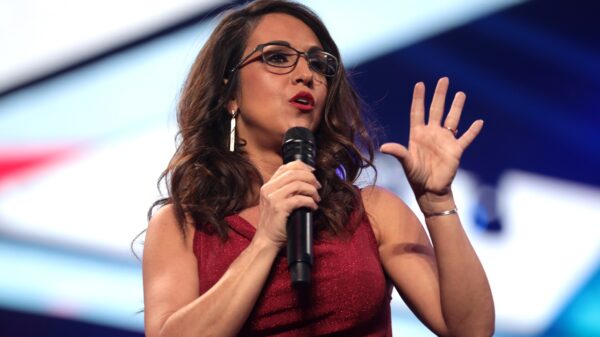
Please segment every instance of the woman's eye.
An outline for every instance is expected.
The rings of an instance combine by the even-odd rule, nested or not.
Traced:
[[[279,52],[271,52],[265,55],[265,60],[270,64],[285,64],[289,62],[289,55],[285,53]]]
[[[326,62],[316,59],[318,60],[310,60],[310,63],[309,63],[311,67],[312,68],[318,72],[323,73],[327,73],[328,66]]]

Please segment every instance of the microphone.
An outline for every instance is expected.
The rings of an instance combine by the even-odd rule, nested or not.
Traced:
[[[286,226],[287,236],[287,252],[288,268],[291,276],[292,286],[297,287],[306,287],[310,285],[311,279],[311,272],[313,261],[313,215],[311,210],[305,207],[301,207],[293,211],[288,218]],[[316,148],[314,136],[309,129],[302,127],[294,127],[285,132],[282,148],[284,165],[295,160],[299,160],[313,167],[315,166]]]

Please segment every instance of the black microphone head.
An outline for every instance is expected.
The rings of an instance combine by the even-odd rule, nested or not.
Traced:
[[[282,148],[284,164],[298,159],[307,164],[314,167],[315,166],[316,148],[315,139],[312,133],[309,129],[302,127],[293,127],[285,132]]]
[[[311,131],[308,129],[304,127],[293,127],[289,129],[285,132],[284,139],[284,143],[290,140],[300,140],[309,142],[313,144],[314,144],[314,137]]]

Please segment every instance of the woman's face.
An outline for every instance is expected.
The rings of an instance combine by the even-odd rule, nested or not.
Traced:
[[[327,92],[327,82],[325,76],[310,70],[306,58],[300,57],[295,67],[285,74],[277,74],[269,71],[263,62],[259,52],[255,52],[244,65],[238,70],[239,82],[235,97],[228,106],[229,110],[239,109],[237,124],[238,135],[247,142],[247,148],[271,150],[279,150],[285,133],[290,127],[301,126],[314,131],[321,120]],[[299,19],[286,14],[272,13],[262,17],[249,37],[243,56],[250,54],[257,45],[275,41],[287,42],[292,47],[300,51],[305,52],[312,48],[323,48],[313,31]],[[294,99],[299,97],[308,99],[308,103]]]

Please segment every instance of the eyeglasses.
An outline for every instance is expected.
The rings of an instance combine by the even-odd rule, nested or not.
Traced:
[[[336,74],[338,67],[338,61],[335,56],[319,49],[313,48],[306,52],[301,52],[290,46],[285,42],[280,42],[276,41],[257,45],[255,49],[230,70],[230,76],[234,74],[238,69],[242,68],[251,56],[257,52],[261,52],[262,61],[264,62],[270,72],[277,74],[285,74],[291,72],[296,65],[300,56],[304,56],[307,61],[310,69],[318,73],[327,77],[331,77]]]

